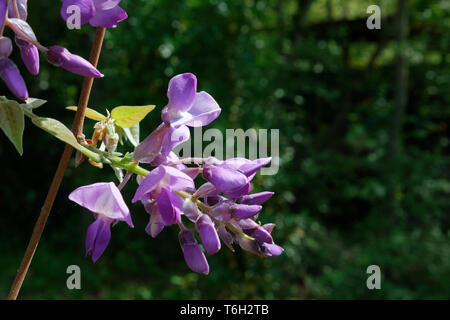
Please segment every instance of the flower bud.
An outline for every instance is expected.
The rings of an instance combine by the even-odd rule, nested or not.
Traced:
[[[30,73],[31,74],[36,76],[39,72],[39,52],[36,46],[16,36],[15,41],[16,43],[19,47],[22,60]]]
[[[221,248],[221,244],[216,230],[213,222],[208,215],[204,214],[196,221],[195,225],[196,229],[200,235],[204,249],[209,254],[214,254],[218,252]]]
[[[205,256],[203,252],[197,242],[193,234],[190,230],[185,229],[180,231],[179,236],[179,241],[183,251],[185,261],[189,268],[195,272],[199,273],[208,274],[209,272],[209,266]]]
[[[243,174],[235,170],[221,167],[213,165],[207,165],[205,164],[203,168],[203,177],[214,185],[219,192],[226,192],[231,191],[238,190],[242,188],[248,184],[248,178]]]
[[[273,196],[274,192],[265,191],[265,192],[256,193],[248,195],[245,195],[237,199],[236,202],[241,204],[254,205],[260,205],[268,200]]]
[[[26,100],[28,97],[28,92],[24,81],[17,67],[11,60],[4,58],[0,58],[0,76],[5,82],[7,86],[11,91],[15,95],[22,100]]]
[[[83,58],[77,55],[70,53],[66,48],[59,46],[53,46],[49,48],[47,54],[47,58],[49,62],[58,67],[60,67],[70,72],[81,75],[85,77],[99,78],[103,76],[92,64]]]
[[[249,218],[257,214],[262,208],[262,206],[258,205],[249,205],[239,204],[235,204],[230,207],[230,211],[232,215],[238,219],[244,219]]]

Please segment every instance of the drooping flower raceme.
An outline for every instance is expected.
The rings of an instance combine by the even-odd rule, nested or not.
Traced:
[[[86,240],[86,254],[92,257],[93,262],[96,262],[105,250],[110,240],[111,235],[110,226],[120,221],[125,221],[130,227],[134,228],[129,210],[122,197],[120,192],[113,182],[108,183],[97,183],[81,187],[75,190],[69,195],[69,199],[84,207],[92,212],[96,220],[88,228]]]
[[[251,160],[243,158],[233,158],[222,161],[213,157],[180,159],[172,150],[176,145],[190,138],[189,127],[207,125],[217,118],[221,110],[215,100],[206,92],[197,92],[197,78],[192,74],[186,73],[175,76],[170,80],[167,94],[169,101],[162,111],[162,123],[142,142],[136,147],[134,153],[128,157],[133,158],[131,171],[141,163],[147,163],[154,168],[150,171],[136,171],[138,186],[131,202],[141,202],[150,217],[149,222],[145,230],[153,238],[157,237],[166,226],[177,225],[180,229],[178,238],[186,263],[191,270],[207,275],[210,270],[206,256],[218,253],[223,243],[234,252],[233,243],[247,251],[263,257],[274,257],[283,253],[283,248],[275,243],[271,233],[276,225],[270,223],[262,225],[257,219],[263,208],[262,205],[272,197],[274,193],[267,191],[251,194],[251,181],[259,170],[270,162],[272,158],[264,158]],[[106,225],[98,222],[91,233],[97,235]],[[196,187],[195,180],[200,175],[206,182]],[[89,200],[80,203],[92,211],[97,212],[95,208],[86,206]],[[95,248],[95,240],[90,240],[88,248]],[[184,222],[190,222],[194,225],[189,229]],[[109,200],[116,201],[116,197]]]
[[[4,50],[5,45],[9,45],[10,39],[3,36],[3,28],[6,26],[13,30],[15,34],[15,42],[19,49],[22,60],[28,71],[33,75],[39,74],[39,50],[47,55],[47,61],[70,72],[84,76],[97,78],[103,76],[91,63],[79,56],[71,53],[65,48],[58,46],[53,46],[49,49],[39,43],[30,25],[26,22],[28,14],[27,7],[27,0],[16,0],[14,7],[12,1],[0,0],[0,39],[2,43],[0,58],[0,76],[14,95],[23,100],[28,99],[28,91],[25,83],[16,65],[8,58],[12,50]],[[112,12],[116,12],[120,11],[120,19],[124,19],[123,10],[117,7],[119,1],[115,0],[94,1],[99,8],[97,18],[102,21],[111,20]],[[101,17],[106,14],[102,11],[109,12],[106,18]],[[8,19],[6,19],[6,12],[8,12]]]
[[[74,12],[73,8],[79,8],[80,15],[80,25],[84,25],[88,23],[94,27],[99,27],[112,28],[116,27],[118,22],[122,21],[128,17],[127,13],[118,5],[121,0],[62,0],[61,15],[64,20],[68,21]]]

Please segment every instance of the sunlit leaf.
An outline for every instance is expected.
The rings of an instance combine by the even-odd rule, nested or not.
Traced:
[[[24,127],[24,113],[22,108],[18,102],[4,98],[5,97],[0,97],[0,127],[9,139],[12,142],[21,156],[23,153],[23,147],[22,142]]]
[[[94,110],[89,108],[86,108],[86,114],[85,112],[86,117],[93,120],[100,121],[105,120],[106,118],[105,116]],[[77,111],[77,107],[73,106],[69,106],[71,107],[66,107],[66,109],[74,111]]]
[[[122,106],[114,108],[111,112],[111,115],[114,120],[116,125],[123,128],[128,128],[133,126],[138,123],[151,111],[156,107],[153,105],[146,106]]]
[[[72,146],[77,149],[81,150],[81,146],[71,131],[63,124],[57,120],[50,118],[44,118],[40,117],[32,120],[35,125],[39,127],[53,135],[57,138],[66,143]]]

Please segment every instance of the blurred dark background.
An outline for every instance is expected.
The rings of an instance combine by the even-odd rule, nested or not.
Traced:
[[[160,111],[167,101],[166,94],[168,80],[175,74],[192,71],[199,78],[199,89],[210,92],[222,107],[222,115],[210,126],[224,131],[228,128],[279,128],[281,166],[277,175],[255,177],[254,191],[272,190],[277,193],[265,206],[260,220],[276,222],[274,237],[286,250],[279,258],[263,259],[238,249],[234,254],[225,248],[209,259],[211,274],[205,277],[191,272],[184,263],[175,228],[168,228],[155,240],[143,232],[149,217],[140,204],[131,205],[134,182],[125,187],[124,196],[131,210],[136,228],[132,231],[122,222],[112,229],[112,242],[96,265],[84,257],[84,238],[92,215],[69,201],[67,195],[78,186],[101,181],[114,181],[111,169],[98,170],[87,163],[76,169],[71,162],[19,298],[33,299],[256,299],[412,299],[450,298],[450,194],[449,123],[450,116],[449,69],[449,2],[444,0],[409,0],[404,8],[397,1],[353,0],[134,0],[121,3],[130,17],[107,33],[98,68],[106,77],[95,81],[89,106],[101,112],[119,105],[156,104],[157,108],[142,122],[141,139],[160,123]],[[27,121],[24,137],[24,156],[20,157],[4,134],[0,134],[1,183],[0,188],[0,297],[6,297],[44,200],[64,145]],[[25,76],[31,96],[48,100],[36,113],[59,119],[70,127],[74,114],[63,107],[77,104],[82,78],[49,65],[42,57],[40,76],[32,77],[27,74],[15,47],[13,58]],[[86,25],[80,30],[68,30],[60,16],[58,1],[29,1],[29,21],[42,44],[66,46],[73,53],[88,57],[94,34],[94,29]],[[66,268],[74,263],[82,269],[82,290],[66,289]],[[378,4],[382,10],[382,30],[367,30],[367,6]],[[382,273],[381,290],[368,290],[366,268],[371,264],[379,265]],[[85,133],[92,132],[93,121],[86,120]],[[0,94],[13,98],[1,82]]]

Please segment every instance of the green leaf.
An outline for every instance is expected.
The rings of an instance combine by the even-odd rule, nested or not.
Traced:
[[[105,116],[94,110],[89,108],[86,108],[86,111],[85,116],[90,119],[94,120],[99,121],[105,120],[106,118]],[[66,107],[66,109],[74,111],[77,111],[77,107],[73,106],[69,106],[71,107]]]
[[[46,118],[40,117],[32,120],[35,125],[55,136],[55,137],[68,144],[78,149],[79,144],[77,140],[71,131],[63,124],[57,120],[50,118]]]
[[[123,128],[128,128],[133,126],[138,123],[151,111],[156,107],[153,105],[149,105],[145,106],[122,106],[114,108],[111,112],[111,115],[114,120],[116,125]]]
[[[18,102],[1,97],[0,102],[0,127],[4,132],[11,142],[12,142],[21,156],[23,153],[23,148],[22,141],[24,129],[24,112],[22,108]]]
[[[79,144],[77,140],[71,131],[63,124],[57,120],[50,118],[37,117],[32,119],[32,121],[35,125],[48,132],[60,140],[70,145],[84,154],[94,161],[97,162],[101,162],[100,156],[96,153]]]
[[[30,111],[39,107],[46,103],[48,101],[44,100],[35,98],[29,98],[24,102],[26,102],[25,104],[21,104],[22,107],[27,108],[30,110]]]
[[[138,123],[133,126],[128,128],[123,128],[123,132],[124,132],[128,140],[136,147],[139,143],[140,142],[139,135],[139,123]]]

